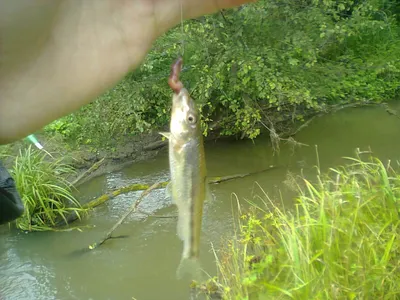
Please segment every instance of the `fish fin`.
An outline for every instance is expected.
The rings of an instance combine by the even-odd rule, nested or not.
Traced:
[[[165,198],[172,198],[172,185],[170,181],[165,188]]]
[[[201,270],[201,266],[198,258],[195,257],[191,258],[187,258],[183,257],[180,262],[180,263],[176,272],[177,279],[180,280],[184,279],[187,275],[192,280],[198,281],[199,282],[203,282],[204,280]]]
[[[171,134],[169,133],[171,132],[159,132],[159,134],[168,139],[169,139]]]
[[[208,182],[206,182],[205,189],[205,202],[214,200],[214,197],[211,191],[211,190],[210,186]]]

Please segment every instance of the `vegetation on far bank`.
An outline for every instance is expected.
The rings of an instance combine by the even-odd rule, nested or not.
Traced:
[[[400,176],[398,172],[398,163],[393,168],[390,161],[385,164],[374,156],[363,157],[359,152],[355,158],[348,158],[349,164],[343,167],[333,168],[327,174],[319,175],[314,184],[300,176],[297,181],[298,198],[296,206],[288,211],[278,207],[264,194],[265,206],[253,206],[249,211],[241,213],[239,230],[234,238],[224,242],[224,247],[216,254],[218,269],[218,276],[208,281],[201,289],[210,295],[218,295],[223,299],[398,299],[400,292],[400,230],[399,202],[400,196]]]
[[[193,20],[189,20],[169,31],[157,41],[140,68],[128,75],[120,83],[93,102],[74,113],[58,120],[46,127],[45,131],[50,135],[57,133],[73,144],[112,147],[121,139],[167,126],[171,104],[171,92],[167,82],[171,64],[182,51],[185,62],[182,79],[201,108],[205,135],[216,131],[219,135],[255,138],[263,128],[274,134],[281,133],[287,122],[302,121],[307,115],[322,111],[331,105],[369,101],[375,102],[388,101],[399,95],[400,63],[398,56],[400,52],[400,3],[390,0],[278,0],[261,0],[256,3]]]

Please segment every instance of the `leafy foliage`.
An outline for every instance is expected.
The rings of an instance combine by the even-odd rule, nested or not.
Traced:
[[[330,174],[325,174],[314,184],[302,177],[298,188],[297,206],[292,211],[284,211],[274,205],[267,195],[263,196],[268,206],[272,204],[274,209],[253,206],[252,210],[241,215],[241,225],[236,237],[226,243],[217,259],[219,272],[218,277],[211,280],[206,284],[221,292],[224,299],[327,299],[359,299],[374,298],[397,299],[400,292],[399,282],[398,261],[400,256],[399,229],[400,220],[399,216],[400,176],[390,165],[385,166],[381,161],[373,157],[365,159],[358,158],[349,158],[350,165],[332,170]]]
[[[25,213],[16,222],[17,228],[28,231],[38,231],[51,230],[59,218],[65,219],[66,213],[74,212],[79,216],[84,211],[77,200],[73,197],[71,187],[64,177],[74,171],[70,166],[63,164],[61,159],[54,159],[49,160],[45,153],[41,151],[33,150],[30,146],[20,152],[15,159],[13,167],[10,172],[16,182],[18,191],[22,198],[25,208]]]
[[[159,39],[140,68],[130,74],[120,83],[91,104],[61,121],[64,126],[51,125],[52,128],[77,141],[87,143],[111,144],[116,139],[166,126],[169,119],[171,91],[166,83],[171,64],[181,52],[185,62],[182,79],[201,108],[205,136],[214,129],[223,135],[242,135],[254,139],[264,127],[272,128],[281,121],[303,120],[307,114],[324,109],[328,105],[369,100],[379,102],[395,98],[399,94],[400,64],[398,57],[400,46],[398,17],[399,7],[396,1],[382,0],[263,0],[250,5],[193,20],[187,21],[171,30]]]

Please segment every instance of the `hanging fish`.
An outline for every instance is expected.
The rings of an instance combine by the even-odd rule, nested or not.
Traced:
[[[199,252],[203,210],[203,204],[206,198],[210,195],[206,178],[206,168],[204,147],[200,119],[200,114],[195,103],[179,79],[179,74],[182,67],[182,58],[179,58],[172,66],[171,74],[168,81],[171,88],[174,92],[172,100],[172,108],[170,124],[170,133],[160,133],[169,139],[169,159],[171,180],[166,189],[168,196],[172,197],[172,201],[178,208],[178,219],[177,232],[184,245],[181,261],[177,271],[178,278],[182,278],[187,272],[196,278],[200,276]]]

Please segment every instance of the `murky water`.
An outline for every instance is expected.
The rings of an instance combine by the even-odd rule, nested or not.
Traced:
[[[149,218],[147,214],[174,215],[177,211],[164,196],[164,190],[155,190],[139,206],[141,213],[132,214],[114,234],[128,237],[110,240],[94,251],[88,252],[79,251],[98,240],[111,227],[136,199],[140,193],[131,193],[119,196],[93,211],[88,219],[75,225],[88,225],[80,231],[29,234],[10,232],[6,227],[0,228],[0,299],[134,299],[141,300],[164,299],[190,299],[186,282],[176,281],[175,272],[180,260],[182,245],[176,234],[176,218]],[[400,158],[400,119],[388,115],[382,108],[345,109],[335,114],[315,119],[312,124],[296,136],[296,141],[309,145],[294,149],[288,145],[282,145],[280,155],[274,155],[266,138],[260,138],[256,142],[246,141],[220,141],[206,146],[206,157],[210,176],[220,176],[258,171],[274,164],[276,168],[256,175],[211,186],[215,198],[205,204],[201,256],[203,268],[212,276],[216,272],[211,243],[217,248],[221,240],[232,232],[232,208],[237,199],[254,199],[254,195],[263,195],[263,191],[290,206],[292,195],[287,187],[283,184],[288,172],[298,173],[302,169],[311,175],[313,166],[317,163],[315,145],[318,145],[320,164],[323,169],[343,163],[341,157],[352,155],[357,147],[364,150],[370,147],[379,158],[396,160]],[[96,178],[82,187],[79,193],[81,199],[90,200],[114,188],[138,182],[152,183],[158,180],[168,180],[168,160],[165,152],[152,160],[136,164],[121,171]],[[395,103],[395,109],[400,109],[400,104]]]

